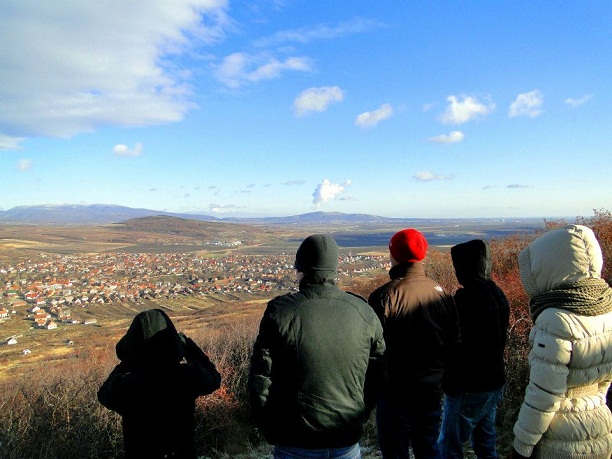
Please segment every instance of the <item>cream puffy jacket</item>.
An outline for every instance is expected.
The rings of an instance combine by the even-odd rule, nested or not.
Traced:
[[[520,455],[547,458],[608,459],[612,451],[612,415],[606,404],[606,395],[612,379],[612,312],[596,316],[578,315],[569,311],[552,307],[545,310],[538,316],[530,333],[531,351],[529,357],[530,367],[530,379],[514,430],[514,447]],[[601,251],[591,229],[573,224],[568,231],[554,231],[539,238],[519,255],[522,282],[530,297],[568,282],[573,282],[586,277],[600,277],[602,265]]]

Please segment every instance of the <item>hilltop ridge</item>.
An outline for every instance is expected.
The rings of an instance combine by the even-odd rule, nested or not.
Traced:
[[[254,225],[283,226],[294,226],[298,225],[313,226],[324,224],[329,225],[393,224],[402,225],[412,225],[438,223],[469,222],[482,224],[503,223],[510,221],[532,222],[536,221],[541,222],[542,218],[514,218],[510,219],[498,218],[421,218],[417,217],[407,218],[397,218],[366,214],[317,211],[298,215],[275,217],[230,217],[220,218],[208,215],[189,213],[179,213],[104,204],[82,205],[61,204],[63,205],[54,205],[18,206],[6,211],[0,211],[0,223],[42,225],[84,225],[120,223],[133,219],[147,217],[158,217],[162,216],[209,222],[222,222]]]

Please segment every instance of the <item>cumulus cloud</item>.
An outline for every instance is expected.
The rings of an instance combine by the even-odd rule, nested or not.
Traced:
[[[495,105],[492,101],[480,102],[477,98],[470,96],[456,96],[452,95],[447,97],[448,105],[444,113],[439,116],[438,120],[444,124],[462,124],[481,116],[486,116],[494,110]]]
[[[347,180],[341,184],[335,184],[331,183],[328,179],[324,179],[316,188],[312,194],[313,198],[313,204],[319,209],[323,203],[332,200],[337,199],[342,192],[344,192],[347,187],[351,185],[351,181]]]
[[[312,64],[310,58],[304,57],[289,57],[283,60],[264,54],[256,55],[239,52],[226,56],[215,69],[215,75],[221,83],[230,88],[238,88],[247,84],[267,80],[278,78],[283,72],[290,71],[297,71],[306,72],[312,70]]]
[[[303,116],[315,112],[324,112],[332,103],[341,102],[344,97],[343,91],[337,86],[327,86],[325,87],[312,87],[301,92],[296,98],[293,103],[294,111],[297,116]]]
[[[542,113],[543,97],[542,93],[537,89],[530,92],[519,94],[510,106],[509,113],[509,117],[526,116],[533,119]]]
[[[394,113],[393,107],[389,104],[383,104],[378,109],[371,111],[362,113],[358,115],[355,119],[354,124],[359,127],[368,128],[377,125],[378,123],[391,117]]]
[[[415,180],[423,182],[431,181],[444,180],[449,180],[455,177],[451,175],[442,175],[427,171],[422,171],[416,173],[413,177]]]
[[[448,134],[445,134],[428,138],[428,141],[436,143],[448,144],[452,144],[461,142],[464,138],[463,132],[459,131],[452,131]]]
[[[160,0],[143,4],[118,0],[99,2],[41,2],[34,0],[21,0],[8,5],[0,16],[0,82],[0,135],[15,138],[33,136],[67,137],[82,132],[92,131],[103,125],[140,126],[179,121],[193,105],[189,100],[190,90],[188,85],[189,71],[173,63],[173,59],[192,48],[193,44],[213,41],[221,36],[226,25],[225,0]]]
[[[591,100],[594,97],[593,94],[588,94],[578,98],[567,98],[564,102],[572,107],[576,107],[584,104]]]
[[[117,156],[130,157],[136,157],[142,154],[143,146],[141,143],[136,143],[133,149],[123,144],[119,144],[114,147],[113,151]]]
[[[28,159],[21,159],[18,161],[17,168],[20,171],[25,171],[29,170],[32,166],[32,161]]]

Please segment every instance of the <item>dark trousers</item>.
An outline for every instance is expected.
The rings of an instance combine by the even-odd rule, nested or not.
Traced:
[[[429,410],[401,407],[389,400],[381,400],[378,405],[376,415],[379,444],[384,459],[406,459],[410,457],[409,452],[411,446],[415,459],[441,459],[437,441],[440,429],[441,417],[441,411],[439,407],[433,410]]]

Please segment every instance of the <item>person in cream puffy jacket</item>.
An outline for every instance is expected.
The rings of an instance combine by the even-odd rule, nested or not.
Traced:
[[[600,247],[592,230],[582,225],[571,225],[546,233],[538,238],[519,254],[519,264],[522,283],[530,298],[530,311],[534,324],[530,334],[530,379],[514,430],[513,457],[587,459],[609,459],[612,453],[612,415],[606,403],[606,395],[612,380],[612,290],[601,277],[603,259]]]

